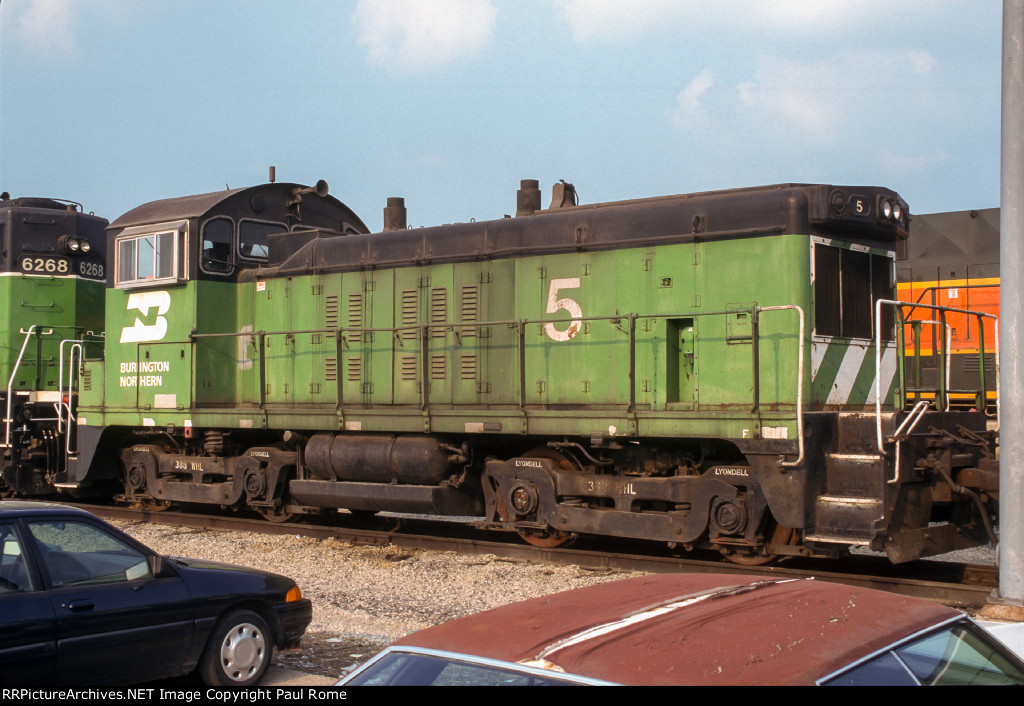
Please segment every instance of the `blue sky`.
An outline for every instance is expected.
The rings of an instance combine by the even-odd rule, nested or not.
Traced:
[[[261,183],[275,164],[279,181],[329,181],[331,191],[379,231],[387,196],[405,196],[411,226],[511,215],[520,179],[539,178],[547,205],[551,184],[561,179],[574,183],[584,203],[791,181],[883,185],[901,192],[914,213],[993,207],[999,200],[1001,2],[994,0],[417,0],[5,0],[0,5],[0,191],[72,199],[110,220],[145,201]]]

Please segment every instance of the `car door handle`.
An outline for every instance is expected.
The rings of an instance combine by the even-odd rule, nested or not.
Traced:
[[[74,600],[64,604],[64,607],[73,612],[79,612],[92,610],[94,608],[94,604],[93,600],[83,599]]]

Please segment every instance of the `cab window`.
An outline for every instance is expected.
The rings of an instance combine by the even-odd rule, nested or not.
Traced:
[[[120,238],[117,243],[117,286],[138,284],[153,284],[171,281],[176,278],[177,247],[178,231],[164,231]]]
[[[233,222],[227,218],[214,218],[204,224],[202,230],[202,245],[201,268],[204,272],[219,274],[228,273],[233,269],[233,265],[231,253],[233,229]]]
[[[269,254],[269,236],[274,233],[280,233],[287,232],[288,228],[284,223],[263,222],[251,220],[242,220],[239,226],[239,255],[244,260],[252,260],[262,262],[267,262]]]

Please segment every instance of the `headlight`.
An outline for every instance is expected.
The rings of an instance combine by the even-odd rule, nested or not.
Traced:
[[[89,253],[91,250],[91,243],[87,240],[80,240],[81,253]]]
[[[68,239],[66,244],[67,250],[71,253],[77,253],[80,248],[80,243],[77,239],[72,238]]]
[[[883,200],[881,204],[881,213],[883,217],[887,220],[891,220],[893,217],[893,206],[891,202],[887,200]]]

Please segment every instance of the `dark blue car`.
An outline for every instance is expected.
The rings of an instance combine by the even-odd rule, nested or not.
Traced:
[[[311,605],[291,579],[271,573],[219,563],[161,556],[87,512],[58,504],[4,501],[0,505],[0,682],[3,686],[42,684],[129,684],[188,673],[197,668],[202,679],[210,685],[246,686],[257,683],[269,665],[273,647],[286,648],[296,645],[311,620]]]

